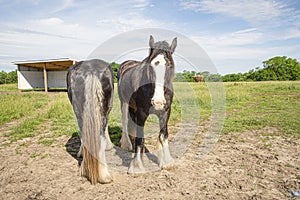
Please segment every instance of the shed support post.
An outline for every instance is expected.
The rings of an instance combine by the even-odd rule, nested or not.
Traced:
[[[48,92],[48,86],[47,73],[46,68],[46,64],[45,62],[43,67],[44,77],[44,84],[45,92]]]

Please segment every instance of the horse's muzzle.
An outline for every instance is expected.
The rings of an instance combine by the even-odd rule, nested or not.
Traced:
[[[166,104],[166,100],[165,99],[155,100],[157,99],[153,99],[152,98],[151,103],[153,106],[155,110],[163,110]]]

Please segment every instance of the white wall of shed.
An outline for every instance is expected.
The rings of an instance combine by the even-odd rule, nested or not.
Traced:
[[[40,88],[44,88],[44,83],[43,72],[41,71],[19,71],[17,72],[18,78],[18,89],[22,90]]]
[[[19,71],[17,72],[18,76],[18,89],[20,90],[33,89],[40,88],[44,88],[44,78],[43,71]],[[67,88],[66,81],[66,79],[67,71],[47,71],[48,83],[48,88]]]

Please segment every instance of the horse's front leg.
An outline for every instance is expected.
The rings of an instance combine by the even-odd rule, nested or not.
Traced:
[[[168,142],[168,130],[167,125],[169,117],[170,112],[166,112],[165,114],[159,116],[160,130],[159,136],[158,139],[158,159],[159,167],[162,169],[169,169],[173,167],[174,163],[174,161],[170,153]]]
[[[143,113],[138,111],[137,115],[135,117],[135,124],[137,132],[136,133],[134,149],[134,156],[130,164],[128,172],[130,174],[138,174],[145,173],[145,171],[142,158],[144,151],[144,126],[147,116]]]

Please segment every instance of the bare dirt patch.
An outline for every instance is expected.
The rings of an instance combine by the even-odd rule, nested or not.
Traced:
[[[204,135],[196,136],[193,141],[179,157],[175,147],[183,137],[172,139],[170,143],[171,152],[176,161],[174,170],[151,170],[142,176],[134,177],[126,174],[131,154],[124,152],[116,147],[107,153],[107,157],[114,182],[110,184],[92,186],[85,178],[80,177],[78,165],[80,161],[74,157],[79,146],[78,137],[70,138],[66,136],[60,136],[50,147],[37,143],[35,138],[29,138],[25,145],[21,142],[15,142],[8,146],[0,146],[0,199],[114,199],[288,199],[290,191],[300,191],[300,161],[299,157],[300,147],[299,139],[279,133],[276,128],[268,127],[262,130],[250,131],[221,135],[219,140],[208,154],[203,153],[203,145]],[[150,164],[146,166],[156,166],[154,152],[152,159],[146,158]]]

